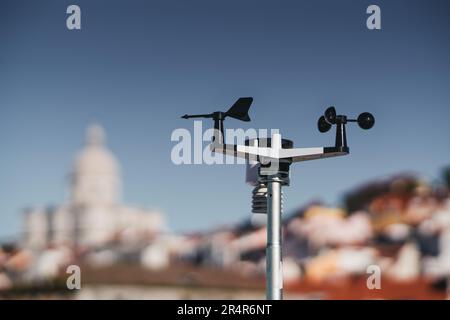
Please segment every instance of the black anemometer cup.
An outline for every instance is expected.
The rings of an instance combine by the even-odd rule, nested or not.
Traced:
[[[318,130],[322,133],[324,133],[330,130],[332,126],[332,125],[327,122],[324,116],[321,116],[318,121],[317,127],[318,125]]]
[[[327,108],[325,112],[324,113],[324,117],[327,123],[328,123],[331,125],[336,124],[336,117],[337,117],[335,108],[332,106],[328,108]]]
[[[373,115],[371,113],[365,112],[359,115],[357,119],[358,125],[363,129],[367,130],[373,127],[375,123],[375,119]]]

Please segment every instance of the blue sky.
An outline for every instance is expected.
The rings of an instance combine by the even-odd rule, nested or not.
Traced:
[[[327,106],[334,104],[339,112],[356,116],[363,111],[371,111],[377,119],[373,130],[363,131],[355,126],[348,126],[348,138],[351,154],[347,157],[302,163],[294,166],[291,173],[292,186],[285,189],[285,207],[287,212],[312,199],[322,199],[331,204],[339,203],[343,192],[363,182],[401,172],[416,172],[432,180],[437,178],[441,169],[450,163],[449,137],[450,101],[450,34],[449,3],[443,0],[421,1],[323,1],[203,1],[129,1],[37,1],[5,0],[0,5],[0,238],[18,235],[21,225],[20,209],[32,205],[58,204],[68,197],[67,175],[76,152],[83,145],[85,127],[94,122],[102,123],[107,133],[109,146],[121,163],[124,188],[123,202],[141,206],[160,208],[166,213],[170,227],[176,230],[195,230],[237,221],[249,217],[251,188],[244,184],[244,166],[174,166],[170,160],[170,151],[175,144],[169,140],[173,129],[184,127],[193,130],[193,123],[178,118],[183,114],[215,111],[227,106],[240,96],[253,96],[255,100],[250,112],[253,121],[248,124],[228,119],[226,127],[278,128],[284,137],[292,139],[297,147],[333,145],[334,133],[319,134],[315,122]],[[65,24],[67,5],[77,3],[82,10],[82,31],[68,31]],[[371,3],[381,6],[382,30],[371,31],[366,28],[366,9]]]

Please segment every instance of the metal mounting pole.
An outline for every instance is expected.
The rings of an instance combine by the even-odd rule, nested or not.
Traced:
[[[267,182],[268,186],[267,238],[266,259],[266,296],[268,300],[282,300],[283,296],[282,256],[282,240],[281,235],[282,229],[281,216],[282,196],[281,192],[282,180],[278,177],[270,177]]]

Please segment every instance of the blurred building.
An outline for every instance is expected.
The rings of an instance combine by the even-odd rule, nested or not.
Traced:
[[[119,165],[115,157],[105,146],[105,135],[103,129],[99,126],[91,126],[87,131],[86,144],[77,156],[70,175],[70,196],[67,202],[59,206],[43,208],[30,208],[25,211],[25,232],[22,245],[29,248],[40,249],[53,245],[61,245],[87,247],[100,247],[112,242],[121,242],[130,243],[149,238],[163,230],[165,226],[163,215],[159,212],[123,205],[120,201],[121,182]]]

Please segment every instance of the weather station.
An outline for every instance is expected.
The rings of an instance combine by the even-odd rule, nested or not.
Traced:
[[[375,122],[374,116],[367,112],[362,113],[355,119],[350,119],[345,115],[337,114],[335,107],[329,107],[319,119],[317,124],[318,130],[323,134],[336,125],[336,136],[334,146],[324,147],[294,148],[293,140],[283,139],[279,133],[275,133],[269,138],[263,138],[247,139],[243,145],[226,144],[224,140],[224,129],[223,122],[228,117],[243,121],[251,121],[248,112],[253,101],[251,97],[240,98],[225,112],[217,111],[209,114],[191,115],[183,115],[183,119],[196,118],[211,118],[214,122],[214,135],[209,149],[213,152],[245,159],[247,164],[246,173],[246,179],[248,183],[254,186],[252,202],[252,213],[267,214],[266,274],[266,297],[270,300],[281,300],[283,296],[282,253],[282,187],[290,185],[290,167],[292,163],[348,155],[350,150],[347,144],[346,125],[350,122],[357,122],[361,128],[367,130],[373,127]]]

